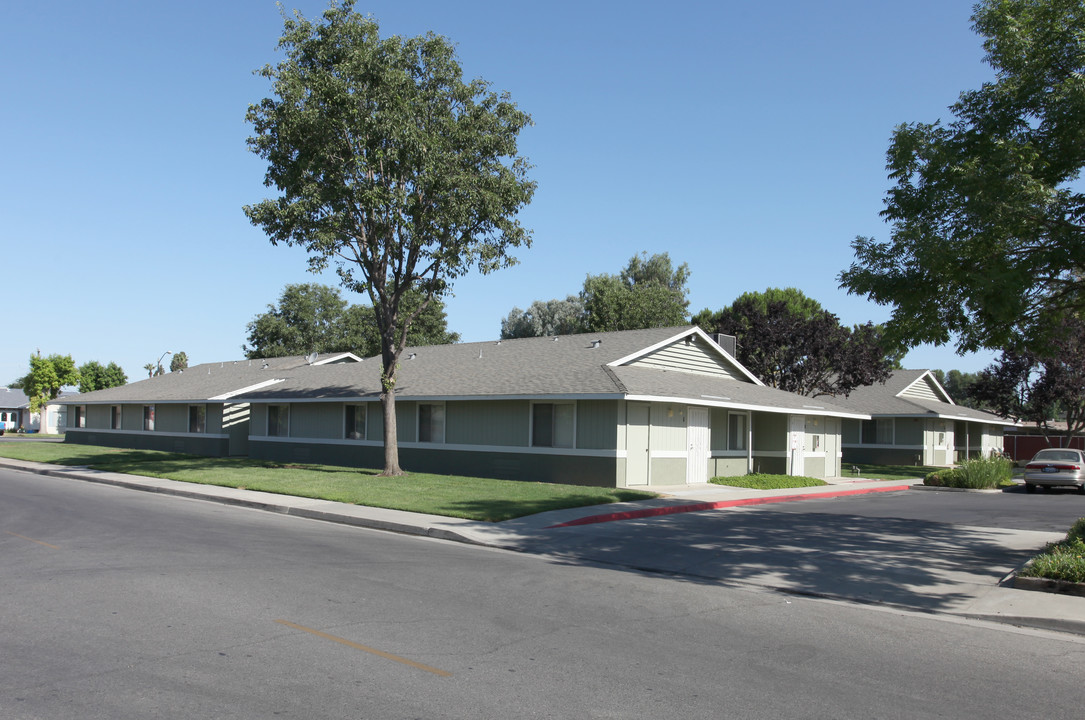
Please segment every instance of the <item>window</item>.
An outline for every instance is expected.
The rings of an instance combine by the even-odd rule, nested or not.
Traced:
[[[121,429],[121,425],[122,415],[120,406],[111,406],[110,413],[110,428],[116,430]]]
[[[419,427],[418,438],[419,442],[428,442],[439,443],[444,442],[445,422],[445,406],[438,404],[419,404],[418,409]]]
[[[191,433],[202,433],[206,432],[206,406],[202,405],[191,405],[189,408],[189,424],[188,431]]]
[[[349,439],[365,440],[366,436],[366,419],[367,405],[347,405],[345,408],[345,437]]]
[[[155,411],[155,406],[153,405],[143,406],[143,431],[154,431]]]
[[[532,407],[532,445],[538,447],[565,447],[570,448],[574,446],[574,426],[575,406],[571,403],[534,403]]]
[[[86,410],[85,406],[75,406],[75,427],[80,428],[85,428],[86,424]]]
[[[862,421],[861,438],[861,444],[874,444],[889,445],[893,444],[894,428],[892,417],[886,419],[866,420]]]
[[[745,450],[747,443],[747,415],[730,413],[728,416],[728,433],[727,448],[730,450]]]
[[[267,411],[267,435],[274,437],[284,437],[288,436],[289,405],[269,405]]]

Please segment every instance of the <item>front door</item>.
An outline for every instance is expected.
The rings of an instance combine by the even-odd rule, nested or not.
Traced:
[[[687,414],[687,431],[688,449],[686,483],[688,484],[708,482],[709,434],[709,412],[707,408],[689,407]]]

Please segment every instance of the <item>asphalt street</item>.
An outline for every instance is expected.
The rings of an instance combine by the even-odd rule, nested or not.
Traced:
[[[712,581],[392,534],[72,480],[0,470],[0,716],[7,718],[496,718],[523,717],[584,718],[911,718],[1007,716],[1079,717],[1085,692],[1076,670],[1085,660],[1085,642],[1077,636],[937,618],[910,612],[814,599]],[[797,519],[800,512],[723,512],[752,536],[761,531],[747,519],[756,516]],[[640,523],[626,526],[630,544],[659,542]],[[719,524],[688,543],[722,545]]]

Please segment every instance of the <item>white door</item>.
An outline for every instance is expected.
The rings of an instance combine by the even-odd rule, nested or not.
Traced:
[[[627,456],[626,465],[627,469],[626,486],[648,485],[650,465],[649,459],[650,423],[649,405],[641,403],[627,403]]]
[[[687,484],[708,482],[709,434],[709,412],[707,408],[689,407],[687,414],[687,438],[689,447],[687,461],[687,469],[686,480]]]

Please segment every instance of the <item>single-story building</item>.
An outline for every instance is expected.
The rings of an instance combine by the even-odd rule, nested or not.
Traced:
[[[929,370],[896,370],[885,383],[857,388],[846,398],[834,398],[835,403],[870,416],[865,420],[847,419],[843,425],[843,460],[845,467],[851,463],[950,466],[964,460],[1003,451],[1003,428],[1015,426],[1014,422],[990,413],[957,405]]]
[[[0,389],[0,428],[7,432],[15,432],[21,430],[28,432],[40,432],[48,434],[64,433],[66,425],[66,404],[79,394],[73,391],[63,392],[56,399],[46,404],[42,411],[31,413],[29,399],[22,390],[4,387]]]
[[[760,472],[828,477],[840,475],[842,422],[869,420],[864,413],[764,386],[715,340],[695,326],[407,348],[401,358],[396,396],[398,442],[401,466],[407,470],[578,484],[626,487],[704,482],[713,476]],[[78,429],[69,428],[68,441],[156,448],[206,454],[241,454],[276,461],[380,468],[383,464],[383,416],[379,400],[381,359],[342,356],[307,361],[302,357],[205,365],[85,396],[68,413],[83,418]],[[247,429],[231,436],[224,417],[243,413]]]
[[[288,372],[295,367],[342,362],[359,362],[360,358],[348,353],[330,355],[207,363],[121,386],[78,395],[77,402],[65,406],[67,423],[65,438],[67,442],[140,449],[150,449],[217,457],[246,455],[248,450],[249,408],[246,403],[234,401],[235,396],[273,381],[274,373]]]

